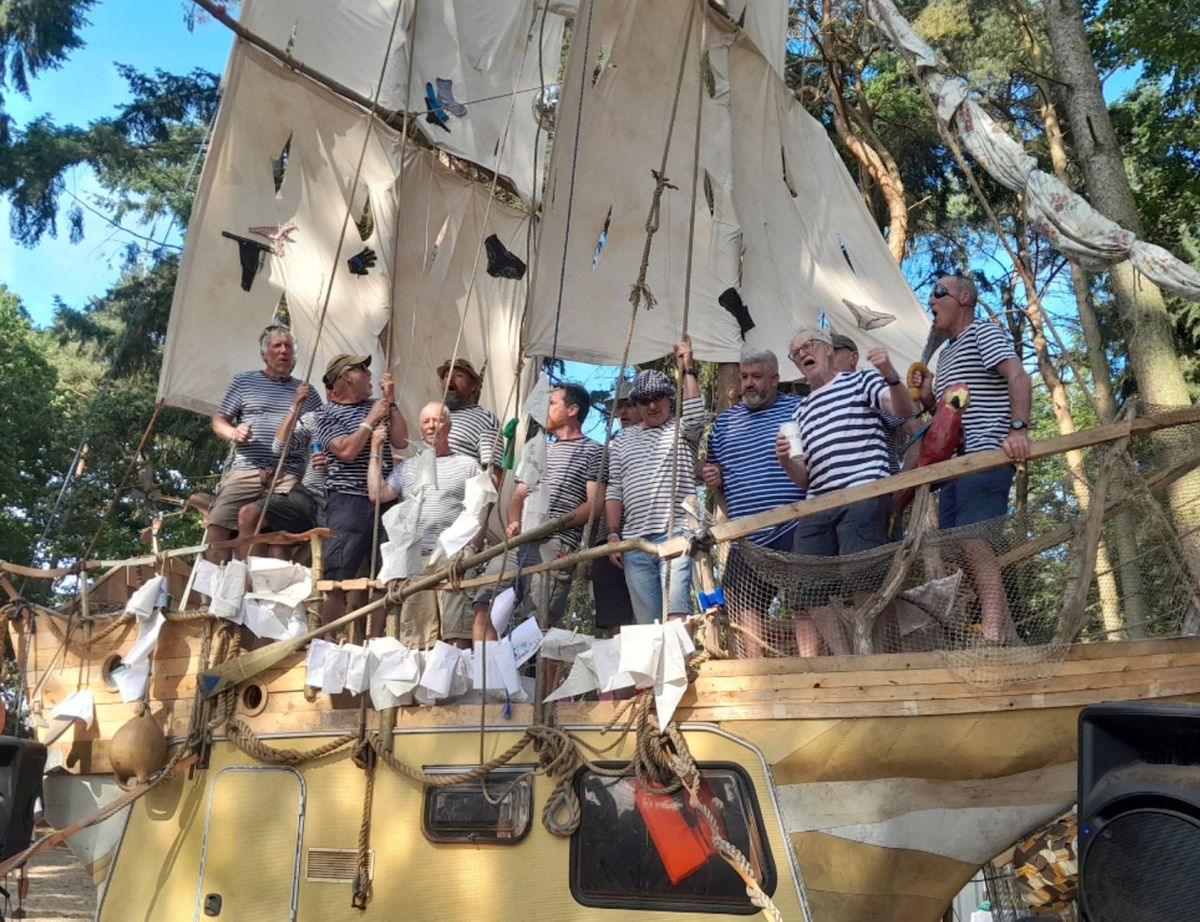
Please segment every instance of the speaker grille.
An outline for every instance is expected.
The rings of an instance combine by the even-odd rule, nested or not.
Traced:
[[[1081,888],[1088,917],[1094,922],[1160,922],[1200,918],[1200,825],[1178,815],[1152,809],[1117,816],[1102,829],[1088,847],[1083,864]]]

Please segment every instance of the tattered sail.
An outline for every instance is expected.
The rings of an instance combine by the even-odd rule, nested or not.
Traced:
[[[626,337],[630,286],[638,277],[654,180],[670,126],[675,79],[686,41],[689,55],[674,121],[664,197],[646,281],[658,306],[638,313],[629,361],[643,361],[667,353],[683,327],[684,274],[690,245],[694,258],[688,327],[699,359],[735,362],[746,345],[768,347],[781,354],[797,326],[817,323],[822,312],[832,329],[852,333],[862,348],[887,345],[897,364],[917,360],[929,329],[927,321],[823,128],[805,112],[761,50],[725,16],[686,0],[613,0],[603,3],[583,2],[576,19],[543,214],[536,282],[525,333],[527,352],[602,363],[620,362]],[[699,186],[693,240],[688,238],[699,81],[704,79]],[[842,298],[897,317],[886,329],[860,330]],[[749,331],[717,299],[735,287],[755,324]]]
[[[227,73],[225,95],[200,184],[175,292],[158,393],[170,404],[213,413],[233,373],[260,365],[256,337],[284,295],[298,341],[298,374],[304,371],[315,344],[314,383],[330,358],[340,352],[374,355],[376,371],[385,368],[386,327],[391,319],[392,360],[402,412],[415,421],[422,403],[439,395],[436,366],[456,350],[479,364],[490,355],[482,402],[501,411],[513,397],[519,314],[526,282],[488,276],[482,240],[493,233],[513,252],[524,252],[527,216],[490,198],[486,190],[437,163],[436,155],[408,144],[400,191],[400,135],[375,123],[367,140],[370,116],[242,43],[235,47]],[[238,246],[224,231],[251,238],[249,227],[296,225],[280,256],[264,252],[249,292],[242,289]],[[351,273],[346,261],[365,246],[375,251],[377,264],[364,275]],[[369,202],[372,229],[362,240],[356,224]],[[347,212],[352,218],[340,256],[334,259]],[[320,311],[331,282],[327,316],[317,342]],[[360,155],[362,163],[357,184],[353,182]]]
[[[532,201],[545,165],[546,132],[537,133],[529,102],[543,83],[555,83],[565,27],[560,4],[529,0],[440,0],[431,3],[412,0],[295,0],[272,2],[244,0],[241,21],[247,28],[309,66],[370,99],[374,96],[390,36],[391,50],[379,95],[380,106],[415,115],[414,125],[437,147],[489,170],[497,169],[525,201]],[[535,180],[535,156],[539,175]]]

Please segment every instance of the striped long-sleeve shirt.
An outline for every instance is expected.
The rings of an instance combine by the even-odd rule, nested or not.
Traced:
[[[674,416],[654,429],[640,426],[622,430],[621,437],[613,442],[610,449],[610,467],[607,500],[622,502],[623,509],[620,533],[622,538],[652,537],[666,533],[673,504],[675,509],[675,525],[680,526],[687,522],[683,500],[695,494],[695,444],[705,424],[705,409],[702,396],[683,400],[681,417],[682,430],[676,446]],[[673,496],[672,483],[677,485]]]

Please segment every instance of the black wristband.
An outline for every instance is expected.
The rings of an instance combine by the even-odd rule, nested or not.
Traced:
[[[884,378],[885,383],[890,387],[899,384],[901,380],[898,374],[894,373],[889,377]]]
[[[685,375],[698,376],[698,369],[694,367],[687,367],[682,370]]]

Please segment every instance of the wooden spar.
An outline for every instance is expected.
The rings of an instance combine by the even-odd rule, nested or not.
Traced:
[[[157,563],[163,558],[183,557],[200,553],[208,549],[237,549],[250,545],[264,544],[271,545],[299,544],[316,538],[328,538],[332,533],[328,528],[315,528],[301,533],[275,532],[189,546],[159,553],[118,560],[89,560],[84,565],[49,569],[31,568],[0,560],[0,572],[36,579],[57,579],[65,576],[77,574],[83,570],[108,569],[106,573],[92,585],[92,589],[124,567],[151,565]]]
[[[715,525],[709,532],[715,541],[728,541],[744,537],[761,529],[864,500],[979,472],[1002,467],[1013,463],[1000,448],[960,456],[932,465],[913,469],[896,475],[769,510],[765,512]],[[1200,422],[1200,407],[1191,406],[1097,427],[1042,441],[1031,442],[1029,460],[1035,460],[1136,435],[1142,435],[1170,427]],[[676,537],[658,544],[656,551],[662,558],[673,558],[688,551],[687,537]]]

